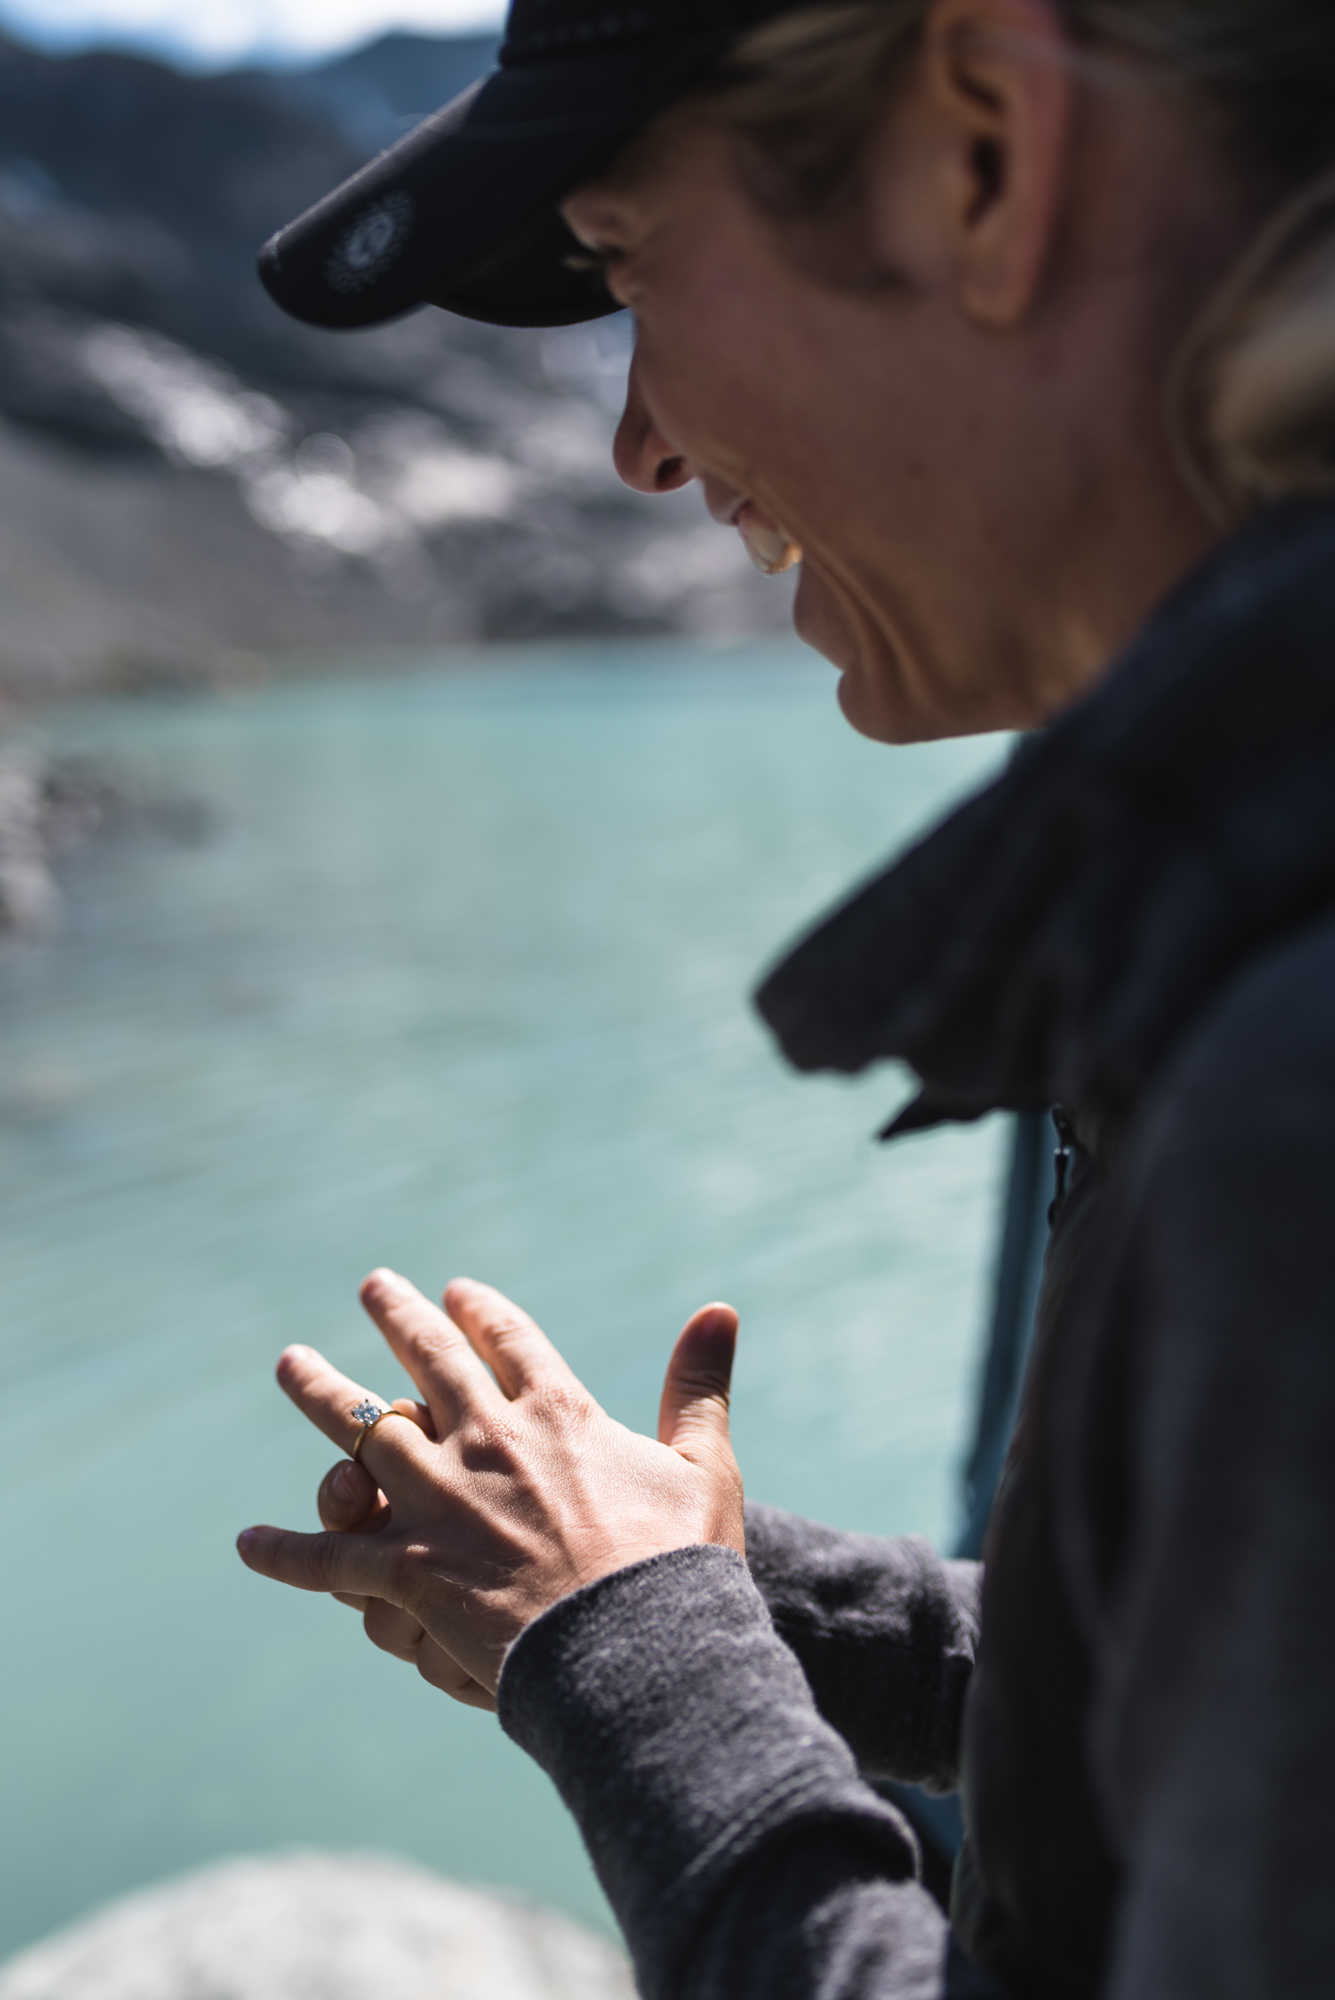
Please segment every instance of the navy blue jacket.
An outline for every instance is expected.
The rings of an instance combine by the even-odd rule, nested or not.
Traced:
[[[924,1088],[901,1126],[1060,1103],[1076,1131],[1076,1169],[1050,1242],[1030,1377],[980,1571],[940,1560],[923,1543],[847,1536],[761,1508],[748,1509],[748,1564],[718,1548],[685,1549],[607,1578],[552,1607],[512,1647],[499,1690],[502,1724],[546,1766],[576,1816],[629,1941],[645,2000],[927,2000],[951,1993],[1070,2000],[1314,2000],[1329,1993],[1335,1959],[1335,1703],[1335,1004],[1335,505],[1292,501],[1262,513],[1173,596],[1098,690],[1026,745],[1003,775],[819,927],[760,989],[760,1008],[796,1065],[855,1071],[885,1056],[909,1060]],[[919,1881],[912,1833],[865,1779],[876,1774],[962,1790],[967,1830],[948,1927]]]

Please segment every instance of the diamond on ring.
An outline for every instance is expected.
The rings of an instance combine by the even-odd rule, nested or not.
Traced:
[[[368,1398],[358,1403],[350,1413],[353,1419],[368,1427],[375,1424],[387,1411],[385,1406]]]

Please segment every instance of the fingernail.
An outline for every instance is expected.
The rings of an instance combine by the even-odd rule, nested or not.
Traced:
[[[734,1335],[736,1320],[733,1311],[726,1307],[718,1307],[707,1313],[699,1323],[696,1330],[698,1336],[713,1340],[731,1340]]]
[[[240,1555],[245,1559],[254,1547],[258,1532],[254,1527],[241,1532],[238,1536],[236,1545]]]
[[[398,1273],[387,1267],[379,1267],[371,1272],[363,1282],[362,1293],[393,1293],[402,1289],[404,1282]]]
[[[337,1468],[336,1483],[344,1498],[351,1499],[357,1496],[360,1483],[358,1469],[351,1460],[346,1460]]]

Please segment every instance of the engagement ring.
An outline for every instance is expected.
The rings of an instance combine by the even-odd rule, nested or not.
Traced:
[[[352,1408],[350,1414],[353,1420],[359,1423],[361,1427],[351,1450],[351,1455],[355,1463],[359,1461],[361,1449],[367,1435],[385,1415],[397,1414],[388,1407],[370,1398],[365,1398]]]

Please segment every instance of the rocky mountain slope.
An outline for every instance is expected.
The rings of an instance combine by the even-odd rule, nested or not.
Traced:
[[[488,64],[492,43],[398,35],[307,73],[188,76],[139,58],[102,52],[55,59],[0,40],[0,687],[18,691],[169,683],[248,672],[250,655],[334,647],[362,649],[556,633],[755,628],[785,623],[787,590],[753,577],[733,539],[706,522],[695,494],[645,501],[618,486],[607,457],[629,340],[621,319],[539,334],[478,327],[430,309],[368,334],[325,334],[287,321],[254,279],[254,251],[265,236]]]

